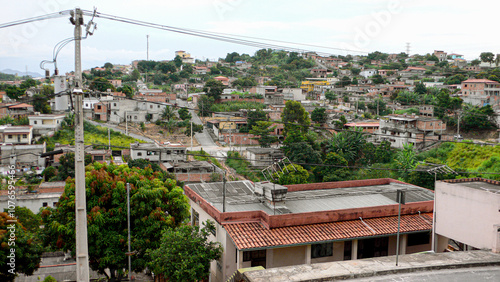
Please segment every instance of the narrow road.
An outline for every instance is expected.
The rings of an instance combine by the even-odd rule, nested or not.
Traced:
[[[194,136],[200,145],[205,151],[206,149],[204,148],[213,147],[218,148],[218,146],[213,140],[210,136],[205,127],[204,128],[202,133],[196,133]],[[201,120],[198,116],[196,112],[191,108],[187,102],[181,99],[177,99],[177,102],[179,106],[184,107],[188,107],[190,112],[192,116],[192,120],[194,124],[203,125],[203,124]]]

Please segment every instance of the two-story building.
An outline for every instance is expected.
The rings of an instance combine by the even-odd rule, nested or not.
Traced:
[[[452,136],[444,134],[446,127],[446,123],[436,118],[411,115],[390,115],[380,119],[379,132],[380,141],[388,141],[391,143],[391,147],[402,148],[405,143],[411,143],[417,148],[421,148],[442,140],[453,140]]]
[[[145,159],[155,163],[166,163],[170,162],[174,163],[186,160],[186,147],[179,144],[159,145],[155,143],[130,143],[130,156],[132,160],[141,159]]]
[[[37,112],[33,115],[28,116],[30,126],[34,127],[33,128],[33,136],[39,136],[46,135],[55,133],[62,125],[65,115],[63,114],[41,114]]]
[[[499,101],[500,95],[500,83],[498,82],[486,79],[469,79],[461,82],[461,92],[463,101],[470,104],[480,106],[492,105]]]

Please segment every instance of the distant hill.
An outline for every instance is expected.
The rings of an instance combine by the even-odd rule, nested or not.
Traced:
[[[21,71],[9,69],[5,69],[0,71],[2,73],[16,75],[16,74],[21,77],[26,75],[31,76],[33,78],[44,77],[44,75],[34,72],[29,72],[26,74],[26,72],[25,71]]]

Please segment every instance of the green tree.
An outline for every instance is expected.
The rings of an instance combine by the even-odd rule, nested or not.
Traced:
[[[247,113],[247,125],[241,128],[239,132],[243,133],[247,133],[248,132],[256,125],[258,121],[269,121],[269,117],[268,117],[266,112],[265,112],[261,109],[254,109],[256,110],[252,110]]]
[[[316,167],[315,171],[323,182],[344,181],[348,179],[350,174],[347,167],[348,163],[346,159],[336,153],[331,152],[326,155],[324,162],[323,161],[324,166],[320,166]]]
[[[219,242],[214,242],[210,240],[211,233],[215,232],[215,227],[214,223],[210,221],[206,221],[201,229],[197,226],[183,225],[177,228],[168,228],[162,233],[159,248],[155,249],[149,249],[147,255],[153,259],[147,264],[155,274],[161,275],[166,279],[173,282],[180,281],[208,281],[210,262],[217,260],[222,256],[223,249]]]
[[[316,164],[321,163],[321,157],[320,153],[316,150],[308,139],[306,135],[301,132],[297,129],[292,129],[284,140],[284,144],[283,149],[284,153],[292,162],[302,164],[307,168],[305,169],[311,169],[311,165],[304,165],[307,164]]]
[[[176,55],[173,61],[175,66],[178,68],[180,68],[181,67],[183,62],[182,63],[182,58],[178,55]]]
[[[209,116],[211,115],[211,111],[210,110],[212,106],[215,102],[214,98],[210,96],[206,95],[200,95],[202,96],[198,99],[198,103],[199,115],[203,117],[204,116]]]
[[[187,120],[187,121],[191,120],[192,116],[188,109],[186,108],[182,108],[178,110],[179,117],[183,120]]]
[[[379,74],[376,74],[372,76],[371,79],[374,84],[381,84],[385,83],[385,81],[383,77]]]
[[[330,104],[332,101],[336,101],[336,100],[338,96],[337,94],[331,91],[326,91],[325,96],[325,98],[329,100]]]
[[[406,181],[408,178],[410,171],[414,169],[417,165],[416,153],[415,153],[413,144],[409,143],[405,143],[404,145],[403,143],[403,149],[398,151],[395,159],[399,169],[403,171],[400,171],[400,176]]]
[[[283,171],[284,172],[278,172],[274,174],[273,173],[273,178],[277,178],[278,179],[271,182],[273,182],[281,185],[302,184],[307,183],[307,182],[309,178],[309,173],[302,166],[295,164],[291,164],[286,166],[285,167]]]
[[[356,127],[353,129],[336,133],[329,141],[326,148],[326,152],[329,153],[331,152],[336,153],[341,156],[348,161],[351,165],[355,163],[361,155],[362,150],[366,142],[366,137],[361,128]]]
[[[191,134],[194,136],[195,133],[199,133],[203,132],[204,126],[200,124],[197,124],[193,123],[192,126],[192,130],[193,132],[191,133],[191,126],[187,126],[185,132],[184,132],[187,136],[191,136]]]
[[[480,65],[481,61],[482,60],[477,59],[475,59],[471,61],[471,66],[476,66]]]
[[[131,78],[133,81],[137,81],[140,77],[140,72],[136,69],[135,69],[132,71]]]
[[[68,152],[59,159],[60,166],[58,168],[57,176],[56,180],[63,181],[64,181],[69,177],[74,178],[75,176],[75,154],[71,152]],[[92,162],[92,158],[90,154],[85,154],[85,164],[86,166],[90,164]]]
[[[494,54],[491,52],[482,52],[480,55],[480,59],[482,62],[486,62],[490,64],[491,66],[491,64],[494,60]]]
[[[92,81],[90,85],[90,89],[95,90],[102,92],[106,92],[108,90],[106,89],[111,89],[111,91],[116,91],[115,87],[105,78],[103,77],[97,77]]]
[[[114,67],[112,63],[108,62],[107,61],[104,65],[104,68],[108,69],[112,69]]]
[[[321,108],[317,107],[319,108],[315,108],[311,114],[311,120],[315,122],[320,124],[324,124],[326,122],[327,116],[326,112],[326,108]]]
[[[43,251],[43,247],[29,223],[26,224],[27,228],[23,225],[23,221],[27,220],[29,221],[33,220],[27,217],[25,218],[20,209],[16,207],[16,211],[19,211],[21,217],[17,219],[9,216],[8,212],[0,212],[0,281],[13,281],[19,273],[27,275],[32,275],[39,267],[41,259],[41,255]],[[9,240],[11,238],[11,234],[15,234],[15,241]],[[14,255],[14,261],[11,260],[12,254]],[[36,229],[39,230],[39,223]],[[11,233],[13,229],[15,233]],[[15,252],[11,252],[12,248]],[[15,213],[17,217],[19,215]]]
[[[268,148],[274,143],[278,141],[278,137],[273,135],[269,134],[275,131],[276,126],[271,127],[273,123],[274,122],[268,121],[257,121],[256,126],[255,124],[249,132],[249,133],[257,136],[259,137],[252,137],[252,139],[257,140],[262,148]]]
[[[284,122],[284,132],[285,136],[294,128],[298,128],[302,133],[306,133],[311,122],[308,113],[299,101],[288,100],[285,104],[285,106],[282,117],[282,121]]]
[[[134,95],[134,90],[131,86],[127,85],[123,85],[123,86],[118,88],[117,91],[124,93],[127,96],[125,97],[132,98]]]
[[[421,82],[419,82],[415,84],[415,87],[414,92],[418,94],[423,94],[427,93],[427,89],[425,85]]]
[[[167,121],[167,122],[171,120],[175,120],[177,116],[176,117],[176,112],[174,108],[170,106],[166,106],[162,112],[161,115],[161,117]]]
[[[175,73],[177,70],[177,68],[174,62],[161,62],[156,65],[156,69],[160,71],[164,74]]]
[[[134,258],[132,262],[132,271],[141,272],[152,259],[145,251],[160,248],[161,232],[166,228],[175,228],[183,224],[189,216],[189,209],[188,200],[180,187],[176,186],[175,179],[161,180],[162,175],[148,167],[144,169],[133,167],[102,164],[96,162],[92,165],[86,167],[86,185],[89,258],[89,265],[94,271],[107,276],[109,280],[119,280],[125,276],[124,270],[127,266],[127,194],[126,183],[130,183],[130,192],[131,248],[134,252]],[[74,206],[75,188],[75,182],[72,178],[67,183],[56,209],[47,208],[42,214],[45,226],[44,231],[47,245],[64,250],[69,250],[75,256],[75,210]]]
[[[214,101],[219,100],[225,86],[221,81],[213,79],[209,79],[205,84],[203,90],[203,91],[208,94],[206,95],[214,99]]]

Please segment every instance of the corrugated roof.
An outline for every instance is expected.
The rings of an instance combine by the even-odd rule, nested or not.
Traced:
[[[235,223],[229,223],[223,224],[227,232],[238,250],[258,249],[291,245],[309,244],[320,242],[352,239],[375,236],[388,235],[397,233],[397,216],[390,217],[372,218],[371,219],[344,221],[318,224],[284,227],[269,229],[265,228],[262,224],[257,222]],[[425,213],[421,215],[415,214],[401,216],[401,233],[424,231],[432,229],[432,213]]]
[[[408,184],[394,183],[389,184],[339,188],[298,191],[291,192],[290,189],[286,195],[285,207],[292,213],[297,213],[360,208],[367,207],[391,205],[396,204],[396,191],[399,189],[406,191],[406,201],[409,203],[433,200],[434,195],[432,191],[416,186]],[[254,193],[254,185],[249,181],[233,181],[226,183],[226,211],[230,212],[239,211],[255,211],[262,210],[269,214],[280,214],[280,211],[274,211],[262,203],[262,198]],[[223,182],[210,183],[188,184],[191,189],[220,211],[222,210],[222,200]]]

